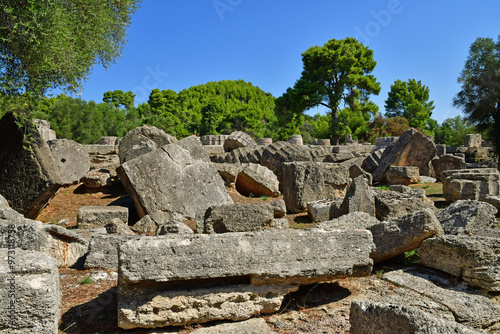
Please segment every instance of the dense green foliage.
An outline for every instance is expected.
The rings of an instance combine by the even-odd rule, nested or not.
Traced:
[[[302,74],[293,87],[288,89],[277,101],[277,106],[280,111],[294,115],[298,115],[309,109],[320,106],[328,108],[332,119],[331,126],[333,144],[338,143],[341,133],[352,131],[342,127],[347,125],[339,120],[340,105],[343,101],[351,111],[363,113],[367,112],[368,99],[370,94],[378,94],[380,90],[380,85],[371,73],[377,64],[373,58],[373,51],[363,45],[354,38],[347,38],[343,40],[332,39],[322,46],[311,47],[302,54],[303,66]],[[294,116],[291,121],[297,121],[298,117]],[[374,111],[372,107],[368,109]]]
[[[478,132],[475,126],[466,119],[459,116],[455,116],[457,117],[445,119],[442,124],[436,128],[435,133],[435,144],[445,144],[448,146],[460,146],[464,145],[466,135]]]
[[[463,70],[458,78],[458,82],[461,86],[461,90],[457,95],[454,100],[455,105],[462,108],[470,121],[477,126],[479,130],[487,132],[493,140],[497,155],[500,155],[500,35],[496,43],[492,38],[478,38],[472,44]]]
[[[24,92],[34,97],[40,97],[50,88],[63,88],[75,91],[80,87],[80,83],[88,76],[93,65],[99,63],[106,67],[113,63],[121,54],[125,41],[125,32],[130,23],[131,16],[137,8],[137,0],[106,1],[94,0],[16,0],[1,0],[0,21],[0,90],[6,94]]]
[[[409,126],[422,129],[426,128],[434,108],[433,101],[429,101],[429,88],[421,83],[421,80],[417,81],[414,79],[410,79],[407,81],[396,80],[388,93],[388,98],[385,102],[386,116],[389,117],[404,117],[409,120]]]

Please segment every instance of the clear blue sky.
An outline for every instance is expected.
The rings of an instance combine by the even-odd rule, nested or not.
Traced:
[[[144,0],[132,19],[132,24],[128,31],[128,40],[121,59],[107,70],[97,65],[84,86],[83,99],[101,102],[104,92],[117,89],[136,93],[136,104],[146,101],[152,88],[179,90],[211,81],[243,79],[278,97],[299,78],[302,70],[301,53],[311,46],[322,45],[330,39],[341,39],[351,36],[355,37],[373,50],[377,65],[374,74],[381,83],[382,92],[371,99],[385,112],[384,103],[391,85],[396,79],[407,80],[413,77],[428,86],[436,107],[432,117],[440,122],[447,118],[462,114],[452,106],[452,98],[460,90],[456,80],[462,69],[471,43],[478,37],[491,37],[496,40],[500,32],[500,0],[470,1],[393,0],[359,1],[333,0],[288,1],[282,0],[265,1],[261,0],[180,0],[176,1],[156,0]]]

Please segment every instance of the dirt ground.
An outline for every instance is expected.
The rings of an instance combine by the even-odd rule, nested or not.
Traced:
[[[381,292],[394,287],[379,279],[381,269],[377,266],[370,277],[341,279],[331,282],[302,286],[298,291],[285,297],[281,310],[273,315],[261,315],[275,332],[284,334],[301,333],[349,333],[349,309],[351,301],[363,297],[368,292]],[[59,334],[120,333],[175,333],[186,334],[200,327],[210,326],[210,324],[194,325],[178,328],[171,328],[164,330],[120,330],[117,326],[117,310],[116,291],[118,273],[112,270],[79,270],[66,268],[59,270],[63,294],[62,301],[62,308]],[[36,219],[48,223],[56,223],[62,219],[68,219],[67,227],[76,226],[76,216],[79,207],[89,205],[106,206],[127,194],[119,182],[115,182],[111,188],[105,191],[86,192],[82,185],[75,185],[61,189]],[[438,184],[419,184],[412,187],[425,189],[431,199],[435,201],[438,207],[445,203],[442,197],[442,186]],[[274,201],[283,198],[253,197],[241,196],[235,189],[228,189],[235,203],[257,203]],[[290,227],[302,229],[314,226],[306,213],[288,215]]]

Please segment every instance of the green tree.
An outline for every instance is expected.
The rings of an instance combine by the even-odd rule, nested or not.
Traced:
[[[132,91],[124,92],[120,90],[116,90],[114,91],[108,91],[104,93],[103,98],[103,102],[107,103],[110,106],[116,108],[122,107],[129,110],[134,106],[135,95]]]
[[[435,131],[435,140],[436,144],[445,144],[451,147],[463,146],[465,141],[465,135],[473,133],[477,133],[476,127],[470,122],[466,119],[460,116],[455,116],[457,117],[445,119],[442,123]]]
[[[390,136],[400,136],[402,133],[410,128],[408,119],[398,116],[390,118],[380,116],[376,116],[370,125],[370,132],[368,133],[369,141],[375,144],[375,140],[378,138]]]
[[[454,99],[454,105],[463,109],[469,121],[476,125],[479,131],[486,131],[493,140],[496,154],[500,156],[500,35],[496,43],[492,38],[478,38],[472,44],[463,70],[458,78],[458,82],[461,86],[461,90]]]
[[[223,116],[224,110],[216,101],[212,101],[202,107],[201,111],[202,117],[200,126],[200,130],[199,134],[202,135],[213,134],[217,134],[217,129]]]
[[[81,87],[81,82],[86,79],[94,65],[98,63],[106,68],[120,56],[126,40],[125,32],[130,23],[131,15],[137,10],[139,0],[104,1],[96,0],[16,0],[0,0],[1,5],[0,14],[0,90],[7,94],[25,93],[34,98],[40,98],[49,88],[59,88],[76,91]]]
[[[381,85],[371,73],[376,65],[372,51],[354,38],[347,38],[343,40],[332,39],[322,46],[311,47],[302,54],[303,66],[302,74],[293,87],[288,89],[277,101],[278,108],[285,109],[292,113],[297,114],[309,109],[320,106],[328,108],[332,118],[332,144],[339,144],[339,114],[341,102],[354,110],[356,102],[367,99],[370,94],[379,94]]]
[[[429,100],[429,88],[421,83],[421,80],[417,81],[414,79],[410,79],[407,81],[396,80],[389,91],[387,100],[385,101],[386,117],[404,117],[409,120],[409,126],[422,129],[426,128],[428,122],[432,114],[432,110],[434,109],[434,102]]]

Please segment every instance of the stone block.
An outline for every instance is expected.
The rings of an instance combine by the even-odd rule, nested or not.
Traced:
[[[225,140],[223,145],[226,152],[229,152],[235,149],[243,147],[256,147],[257,145],[254,139],[248,134],[244,132],[240,131],[234,131]]]
[[[143,125],[145,126],[138,127],[128,132],[120,142],[118,152],[121,164],[127,161],[129,161],[137,157],[155,150],[165,145],[177,142],[175,137],[165,133],[164,131],[153,126]]]
[[[448,207],[437,212],[436,216],[440,222],[446,234],[455,235],[469,235],[474,234],[479,231],[483,231],[495,227],[496,223],[495,215],[498,211],[495,207],[487,203],[483,202],[467,200],[460,200],[453,203]]]
[[[274,227],[274,212],[266,203],[236,203],[226,205],[209,207],[205,215],[204,228],[198,230],[198,233],[210,233],[247,232]]]
[[[436,177],[436,179],[442,182],[441,175],[444,171],[466,169],[466,163],[464,158],[459,157],[449,154],[440,156],[438,159],[432,159],[432,163]]]
[[[252,194],[255,196],[279,196],[280,193],[279,188],[279,182],[276,175],[268,168],[259,164],[249,163],[241,164],[241,169],[238,174],[235,185],[238,192],[246,196]]]
[[[496,196],[500,195],[500,174],[498,170],[493,168],[479,168],[477,169],[450,170],[442,172],[441,177],[443,184],[443,197],[449,202],[454,202],[461,199],[466,200],[480,200],[487,196]]]
[[[470,285],[477,286],[489,291],[500,291],[500,244],[497,237],[449,235],[442,236],[428,239],[423,242],[418,250],[420,257],[420,263],[425,266],[440,270],[461,278]]]
[[[408,166],[389,166],[386,171],[386,180],[388,184],[396,184],[394,185],[400,184],[405,185],[416,184],[420,182],[420,173],[418,167]]]
[[[342,165],[316,162],[292,162],[290,163],[283,163],[284,180],[283,185],[283,194],[287,209],[290,212],[296,213],[305,211],[307,207],[307,202],[329,198],[344,197],[349,181],[349,176],[347,167]]]
[[[133,199],[138,213],[141,218],[156,211],[160,211],[171,214],[171,218],[178,221],[183,221],[187,218],[202,221],[206,211],[210,206],[228,204],[232,202],[223,181],[203,148],[200,141],[195,137],[191,136],[183,139],[173,144],[166,145],[161,148],[135,159],[125,162],[119,170],[120,179]]]
[[[47,142],[55,161],[59,164],[63,185],[77,184],[81,178],[83,178],[90,169],[90,162],[88,153],[82,145],[71,140],[63,139],[58,139]]]
[[[61,314],[61,288],[59,280],[59,274],[56,261],[45,253],[18,249],[0,249],[0,297],[2,301],[0,305],[0,334],[24,334],[28,333],[53,334],[58,332],[58,326]],[[10,257],[12,264],[8,261]]]
[[[114,219],[118,219],[122,222],[127,223],[128,221],[128,208],[124,207],[116,206],[108,206],[104,207],[94,206],[84,206],[79,209],[77,213],[77,222],[78,228],[90,228],[103,227],[109,223]]]

